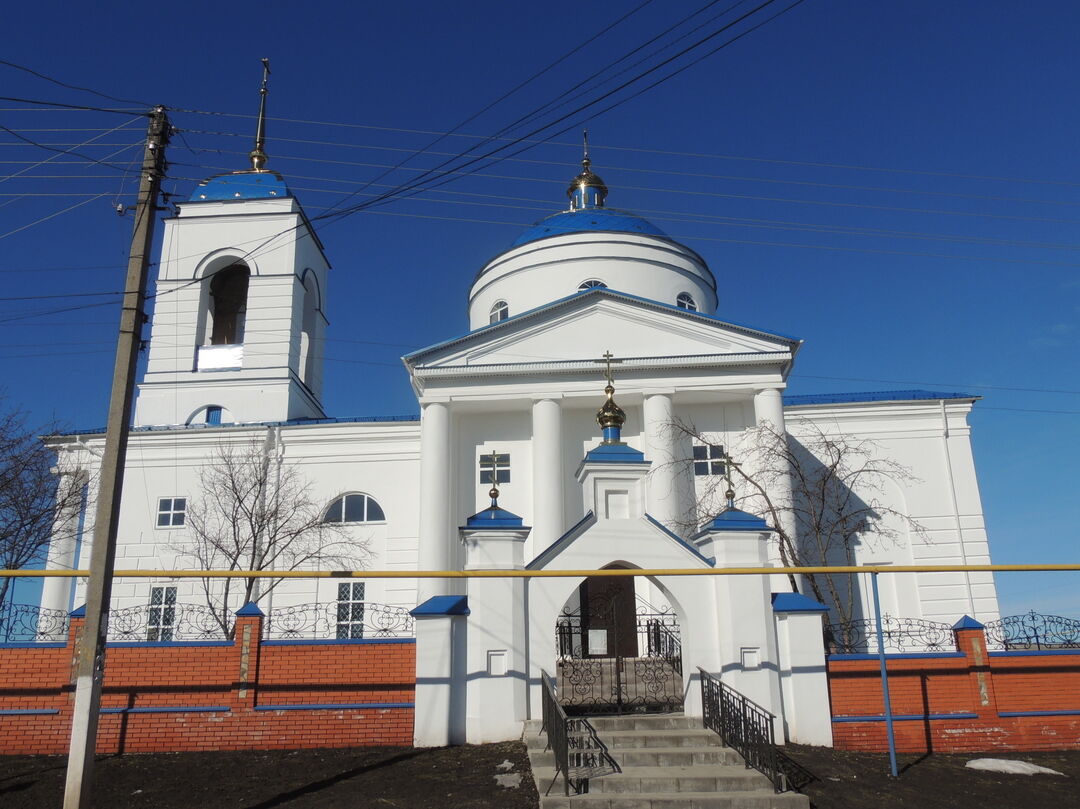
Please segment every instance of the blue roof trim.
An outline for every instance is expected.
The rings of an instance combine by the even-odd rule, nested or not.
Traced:
[[[642,452],[635,449],[624,443],[612,444],[606,444],[602,443],[586,453],[582,463],[637,463],[651,465],[651,461],[646,461]]]
[[[951,627],[954,631],[959,630],[984,629],[984,624],[983,624],[967,615],[965,615]]]
[[[377,638],[327,639],[268,639],[260,641],[262,646],[309,646],[332,645],[366,645],[389,644],[415,644],[415,638],[409,637],[401,638],[395,637]]]
[[[917,659],[931,659],[944,658],[948,659],[959,658],[964,658],[965,654],[961,652],[915,652],[911,653],[887,653],[883,656],[888,660]],[[876,653],[837,653],[827,655],[828,659],[837,661],[852,660],[878,660],[880,656]]]
[[[706,531],[774,531],[761,517],[736,509],[727,509],[716,516],[711,522],[707,524]]]
[[[508,324],[515,324],[527,318],[533,317],[550,310],[592,296],[601,296],[646,304],[686,318],[729,327],[758,336],[790,343],[795,350],[802,343],[801,339],[718,318],[714,316],[681,308],[675,305],[634,295],[609,288],[596,287],[577,292],[494,323],[483,326],[477,329],[447,340],[418,349],[404,356],[403,360],[408,363],[425,354],[430,353],[489,331],[507,328]]]
[[[69,612],[69,618],[85,618],[86,614],[86,605],[84,604]]]
[[[415,617],[422,617],[464,615],[470,615],[467,596],[443,595],[445,596],[433,596],[412,610],[409,614]]]
[[[803,594],[797,593],[773,593],[772,598],[772,607],[774,612],[809,613],[826,613],[829,608],[825,605]]]
[[[508,250],[538,240],[551,237],[579,233],[602,232],[619,232],[657,236],[674,242],[665,232],[639,215],[619,209],[602,207],[592,207],[574,211],[563,211],[548,216],[535,223],[518,236],[510,245]]]
[[[0,709],[0,716],[40,715],[54,715],[60,713],[59,709]]]
[[[144,714],[167,713],[230,713],[232,709],[228,706],[147,706],[143,707],[118,707],[100,708],[100,714]]]
[[[265,613],[253,602],[248,602],[235,612],[236,617],[248,617],[252,616],[257,617],[265,617]]]
[[[467,519],[465,528],[473,529],[478,528],[482,529],[499,528],[523,528],[523,518],[509,511],[495,507],[490,507],[471,516]]]
[[[268,422],[251,422],[224,424],[216,426],[202,424],[162,425],[130,427],[130,432],[159,432],[175,430],[204,430],[275,426],[298,426],[345,423],[397,423],[420,422],[419,414],[403,415],[307,418]],[[71,430],[50,434],[57,437],[84,435],[106,434],[106,429],[101,427],[81,430]]]
[[[573,542],[584,530],[589,525],[596,522],[595,512],[589,511],[584,517],[571,527],[561,536],[539,554],[524,567],[528,570],[541,569],[564,548]]]
[[[652,525],[659,529],[666,535],[705,564],[711,567],[715,567],[715,559],[705,557],[700,551],[687,541],[670,530],[647,512],[644,516]]]
[[[899,390],[889,391],[825,394],[783,395],[784,406],[791,406],[890,401],[912,401],[933,400],[980,399],[981,396],[957,392],[937,392],[925,390]]]
[[[188,201],[193,202],[228,201],[258,199],[287,198],[292,196],[282,176],[274,171],[242,171],[218,175],[207,179],[197,185]]]
[[[271,704],[255,706],[256,711],[319,710],[366,710],[410,709],[416,707],[414,702],[385,702],[383,703],[332,703],[310,704]]]

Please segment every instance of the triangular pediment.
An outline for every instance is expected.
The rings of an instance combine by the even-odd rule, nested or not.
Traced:
[[[757,356],[766,361],[784,362],[798,348],[799,340],[733,324],[711,317],[605,290],[594,290],[521,315],[408,356],[405,360],[413,367],[436,368],[531,365],[592,359],[615,347],[622,358],[649,358],[710,357],[722,362],[724,357],[745,361]]]

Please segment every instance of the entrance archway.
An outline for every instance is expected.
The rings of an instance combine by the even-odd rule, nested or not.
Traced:
[[[612,577],[587,577],[565,604],[556,624],[558,693],[564,708],[572,714],[617,713],[679,710],[682,706],[682,655],[678,621],[674,611],[662,611],[643,601],[635,592],[636,576]],[[629,568],[625,565],[610,565],[609,568]]]

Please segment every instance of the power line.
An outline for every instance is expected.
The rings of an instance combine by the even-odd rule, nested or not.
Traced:
[[[127,103],[138,104],[148,108],[153,106],[144,102],[128,99],[119,98],[99,91],[94,89],[70,84],[27,67],[10,61],[0,59],[0,64],[28,73],[34,76],[62,87],[92,94],[102,98],[120,103]]]

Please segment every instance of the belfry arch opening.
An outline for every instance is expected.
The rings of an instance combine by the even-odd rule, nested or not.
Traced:
[[[676,612],[661,592],[640,576],[590,576],[585,579],[566,601],[556,621],[557,666],[560,703],[571,714],[622,713],[681,710],[683,698],[682,656],[679,620]],[[633,569],[626,563],[613,563],[604,569]]]
[[[204,345],[238,345],[244,342],[249,284],[251,274],[247,265],[241,262],[236,262],[212,273],[208,282],[208,312],[207,333]]]

